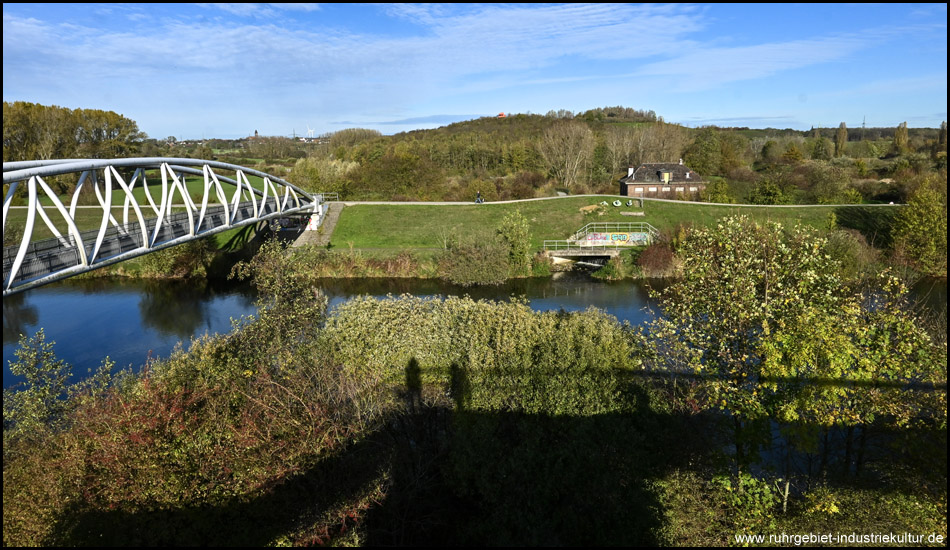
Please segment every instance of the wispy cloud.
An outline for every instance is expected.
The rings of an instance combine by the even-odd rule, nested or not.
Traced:
[[[4,5],[4,98],[52,101],[99,107],[120,102],[145,111],[198,109],[202,119],[231,118],[249,113],[281,113],[288,118],[304,112],[310,121],[352,120],[357,125],[377,124],[391,126],[445,122],[428,112],[471,112],[512,105],[511,97],[520,96],[525,109],[581,108],[593,101],[653,108],[673,98],[724,89],[737,83],[766,83],[778,76],[851,61],[887,43],[899,46],[906,35],[943,37],[944,65],[946,22],[917,22],[920,26],[883,25],[792,39],[773,39],[767,32],[750,39],[737,24],[735,36],[711,30],[717,6],[602,4],[524,5],[385,4],[378,5],[258,4],[203,4],[180,9],[143,5],[105,5],[97,18],[54,17],[43,9],[20,10]],[[888,93],[888,89],[946,89],[946,73],[932,69],[925,73],[847,79],[847,87],[809,89],[809,98]]]
[[[689,126],[703,126],[712,125],[730,127],[787,127],[793,125],[799,124],[799,120],[794,115],[780,115],[776,116],[758,116],[736,117],[714,118],[689,118],[678,121]]]
[[[421,117],[415,117],[398,120],[377,121],[370,123],[376,125],[393,125],[397,126],[414,125],[448,124],[478,118],[487,115],[483,114],[451,115],[453,114],[440,114]]]
[[[272,17],[282,11],[302,11],[306,12],[319,10],[321,6],[317,3],[200,3],[199,6],[207,8],[211,8],[242,17]]]
[[[845,36],[740,47],[701,49],[665,60],[644,65],[635,74],[639,76],[651,76],[674,77],[670,82],[675,89],[707,89],[724,83],[764,78],[781,72],[842,59],[867,46],[869,39]]]

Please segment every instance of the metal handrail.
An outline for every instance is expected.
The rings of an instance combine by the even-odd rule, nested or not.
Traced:
[[[27,191],[26,227],[15,250],[5,248],[3,256],[4,296],[56,280],[216,233],[283,216],[322,214],[322,202],[339,199],[338,193],[321,193],[317,197],[282,179],[257,170],[211,160],[149,157],[124,159],[68,159],[3,163],[3,182],[10,185],[4,196],[3,225],[5,229],[18,187],[25,186]],[[102,215],[98,229],[80,230],[77,213],[80,191],[93,188]],[[43,177],[76,172],[80,176],[68,202],[64,202]],[[44,223],[54,235],[53,239],[31,242],[36,223]],[[160,197],[155,195],[155,185],[150,191],[146,173],[153,168],[159,170]],[[189,174],[203,177],[203,187],[193,193],[186,178]],[[261,177],[262,185],[253,186],[247,176]],[[53,203],[52,218],[42,204],[43,200]],[[122,207],[122,223],[117,222],[113,210]],[[235,171],[233,180],[214,170]],[[131,177],[120,173],[119,168],[135,170]],[[113,201],[115,194],[123,200],[121,206]],[[171,212],[180,205],[186,212]],[[55,223],[53,219],[61,219],[65,226]],[[183,204],[174,204],[177,195]],[[137,191],[144,189],[144,199]],[[233,191],[222,184],[234,186]]]
[[[621,248],[621,245],[608,245],[604,244],[592,245],[582,245],[576,242],[568,240],[545,240],[543,243],[544,250],[577,250],[581,251],[602,250],[614,249]]]
[[[625,231],[630,232],[648,233],[653,238],[659,237],[659,233],[657,229],[647,222],[593,222],[586,225],[574,233],[568,240],[572,240],[576,241],[584,237],[593,232]]]

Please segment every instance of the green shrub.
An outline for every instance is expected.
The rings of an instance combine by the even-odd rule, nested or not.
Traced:
[[[935,182],[927,181],[914,193],[908,204],[900,210],[894,227],[895,241],[895,249],[905,254],[915,268],[928,275],[945,277],[947,272],[947,216],[946,193],[942,194],[937,190]]]
[[[627,268],[622,258],[618,255],[610,258],[604,266],[593,273],[592,274],[593,277],[606,280],[620,280],[627,276]]]
[[[17,359],[9,363],[10,374],[23,377],[25,381],[3,391],[4,454],[11,448],[8,444],[22,439],[33,440],[51,431],[55,432],[67,426],[67,413],[86,400],[94,397],[110,383],[114,364],[107,357],[98,370],[79,382],[70,382],[73,373],[71,365],[55,356],[53,348],[55,343],[46,341],[44,329],[40,329],[31,337],[21,336],[18,348],[13,352]]]
[[[497,234],[508,249],[509,272],[512,277],[520,277],[528,275],[531,267],[530,240],[528,220],[518,210],[505,216],[497,230]]]
[[[214,238],[203,238],[147,254],[141,258],[142,272],[144,277],[173,278],[203,277],[207,272],[217,252]]]
[[[780,501],[777,491],[770,482],[755,477],[745,473],[735,477],[720,476],[713,479],[714,484],[719,486],[721,500],[731,512],[730,517],[737,534],[757,534],[770,532],[774,530],[774,513],[777,505]]]
[[[837,230],[829,233],[828,238],[828,254],[840,264],[839,269],[844,279],[854,279],[873,275],[879,257],[877,251],[869,245],[863,235],[855,230]]]
[[[381,382],[399,380],[410,361],[417,361],[425,379],[447,382],[453,364],[467,380],[464,401],[467,407],[545,412],[552,414],[593,414],[619,408],[616,382],[612,377],[615,370],[633,368],[637,350],[629,330],[617,324],[615,319],[595,310],[569,315],[533,312],[525,303],[476,302],[468,298],[424,299],[403,297],[382,300],[356,298],[340,306],[328,320],[324,335],[352,376]]]
[[[500,284],[507,280],[510,271],[509,256],[509,250],[505,245],[493,239],[485,239],[453,244],[442,255],[439,262],[439,270],[441,278],[463,286],[468,286],[478,284]]]
[[[674,254],[670,247],[667,243],[654,243],[644,249],[640,254],[638,260],[638,264],[646,277],[663,277],[671,275],[674,270]]]
[[[543,252],[538,252],[533,256],[531,264],[532,277],[546,277],[551,275],[553,263],[552,259]]]

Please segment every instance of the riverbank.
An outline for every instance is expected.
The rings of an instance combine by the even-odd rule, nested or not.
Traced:
[[[504,218],[517,214],[527,220],[527,237],[532,254],[541,252],[545,240],[565,239],[588,223],[646,222],[657,228],[668,251],[658,246],[651,250],[640,247],[622,253],[620,258],[607,264],[598,275],[609,280],[629,278],[676,276],[679,271],[672,254],[676,244],[689,227],[712,227],[724,216],[740,214],[759,222],[777,222],[787,227],[803,225],[826,231],[838,229],[850,232],[858,237],[838,239],[846,242],[842,254],[851,257],[881,255],[866,253],[865,248],[876,249],[886,246],[897,209],[890,205],[784,205],[780,207],[718,204],[660,200],[645,200],[642,207],[635,201],[627,207],[628,198],[595,195],[478,204],[462,203],[338,203],[343,209],[325,248],[342,256],[325,255],[326,265],[318,268],[322,276],[339,277],[358,276],[439,277],[439,260],[453,244],[491,241]],[[535,254],[530,273],[541,276],[551,271],[552,265]],[[613,206],[614,200],[621,200],[621,207]]]
[[[350,545],[479,544],[718,545],[741,544],[736,535],[809,532],[946,534],[945,432],[916,426],[894,432],[882,419],[855,429],[871,430],[858,473],[849,472],[844,442],[833,438],[802,455],[809,465],[793,476],[791,492],[769,463],[758,476],[734,476],[729,468],[729,417],[701,408],[705,380],[650,378],[641,365],[656,360],[640,333],[595,310],[566,314],[557,306],[540,311],[520,300],[478,302],[467,298],[356,298],[324,314],[311,293],[293,293],[228,335],[204,338],[111,389],[95,388],[64,405],[63,422],[5,441],[4,544],[65,545],[153,543],[163,545]],[[780,433],[815,434],[819,426],[803,421]],[[550,294],[574,298],[575,288],[551,289]],[[238,518],[235,529],[219,529]],[[609,303],[633,302],[612,296]]]

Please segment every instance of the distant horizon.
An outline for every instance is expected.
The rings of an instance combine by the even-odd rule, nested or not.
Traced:
[[[325,134],[356,126],[390,134],[427,129],[501,112],[542,114],[559,109],[578,111],[617,105],[655,112],[667,121],[690,127],[717,126],[806,130],[813,127],[857,127],[866,116],[868,127],[887,128],[905,122],[912,128],[934,128],[947,119],[947,4],[542,4],[3,4],[3,99],[66,107],[109,110],[136,121],[143,132],[156,139],[181,135],[185,139],[240,139],[258,130],[262,135]]]

